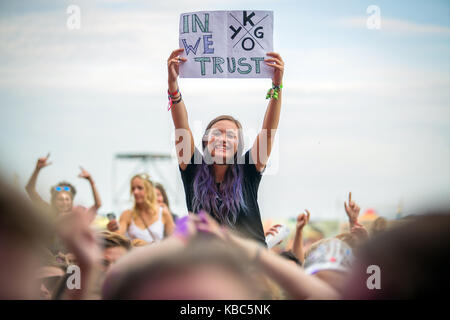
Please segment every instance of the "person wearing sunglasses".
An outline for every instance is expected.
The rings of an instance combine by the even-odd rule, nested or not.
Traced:
[[[64,213],[72,212],[73,206],[73,201],[77,191],[73,185],[65,181],[60,182],[55,186],[50,189],[51,195],[51,199],[50,204],[43,200],[37,192],[36,187],[37,178],[41,170],[52,163],[48,161],[50,153],[45,157],[39,158],[37,162],[36,167],[26,187],[27,193],[34,203],[45,209],[49,209],[57,215]],[[90,183],[94,198],[94,204],[88,211],[92,215],[91,219],[94,219],[97,211],[101,205],[101,200],[93,179],[90,173],[81,167],[80,166],[81,172],[78,177],[86,179]]]

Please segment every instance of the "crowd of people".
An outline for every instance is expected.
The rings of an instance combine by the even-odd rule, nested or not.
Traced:
[[[184,49],[177,49],[168,58],[168,84],[169,106],[176,131],[175,140],[188,213],[179,217],[171,213],[168,196],[163,186],[152,181],[148,174],[137,174],[130,180],[130,191],[134,201],[132,208],[123,212],[118,220],[112,219],[105,230],[97,231],[91,225],[102,203],[93,178],[83,167],[79,176],[90,183],[95,204],[89,208],[74,205],[76,190],[72,183],[62,181],[51,187],[49,203],[45,202],[35,189],[39,172],[50,164],[48,155],[40,159],[25,189],[32,203],[0,180],[0,208],[0,299],[185,299],[189,300],[222,299],[230,300],[289,299],[402,299],[438,296],[448,285],[447,264],[450,252],[450,216],[448,212],[431,212],[389,222],[382,218],[365,227],[359,220],[360,208],[350,194],[343,207],[348,217],[348,231],[327,238],[321,237],[312,242],[305,241],[303,232],[312,217],[308,210],[298,215],[291,245],[283,250],[267,247],[266,238],[279,232],[278,224],[264,230],[258,204],[258,188],[271,151],[280,116],[284,62],[278,53],[269,53],[265,63],[275,71],[267,97],[269,101],[261,130],[249,151],[243,150],[242,126],[236,118],[226,115],[217,117],[208,124],[203,137],[201,151],[196,148],[188,121],[188,114],[178,86],[178,68],[186,59],[180,55]]]
[[[0,226],[0,299],[185,299],[192,300],[215,299],[276,299],[405,299],[437,296],[448,285],[447,267],[450,245],[450,215],[446,211],[406,217],[389,223],[374,222],[368,230],[358,222],[359,206],[350,198],[343,208],[348,217],[349,232],[322,239],[304,248],[302,233],[310,218],[309,211],[298,215],[292,248],[288,251],[269,249],[258,241],[243,236],[235,230],[220,224],[209,214],[203,211],[178,218],[175,223],[166,204],[156,201],[156,188],[147,176],[139,175],[130,180],[130,189],[135,199],[135,205],[120,222],[111,221],[107,230],[98,231],[91,226],[93,209],[73,205],[73,186],[65,182],[59,183],[53,188],[51,205],[46,209],[33,205],[20,194],[2,182]],[[367,268],[376,265],[380,271],[380,288],[371,288]],[[64,207],[54,199],[59,192],[70,199]],[[80,269],[80,278],[74,282],[72,265]],[[274,225],[265,232],[265,236],[278,232]],[[144,233],[129,232],[132,223]],[[143,187],[142,195],[134,189],[139,182]],[[152,199],[153,208],[146,204],[144,199]],[[27,188],[31,195],[33,188]]]

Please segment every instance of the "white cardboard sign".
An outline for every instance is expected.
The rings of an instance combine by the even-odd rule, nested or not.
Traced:
[[[180,65],[180,77],[185,78],[271,78],[273,73],[272,68],[265,65],[263,60],[269,57],[265,53],[273,51],[273,11],[262,11],[245,10],[241,11],[204,11],[180,14],[179,37],[179,46],[185,49],[181,55],[188,60]]]

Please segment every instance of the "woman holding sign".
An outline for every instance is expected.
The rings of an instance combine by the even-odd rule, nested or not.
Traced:
[[[270,98],[261,130],[250,149],[243,154],[243,136],[241,123],[231,116],[223,115],[215,118],[208,125],[203,136],[202,146],[203,156],[195,146],[192,133],[189,126],[187,111],[181,95],[177,81],[179,73],[179,65],[187,60],[180,56],[184,49],[178,49],[173,51],[168,60],[168,81],[169,103],[175,128],[175,136],[179,166],[186,195],[187,208],[191,212],[198,213],[202,210],[206,211],[220,223],[238,231],[244,236],[258,241],[265,244],[265,238],[257,198],[257,193],[262,174],[271,152],[275,134],[279,121],[281,106],[281,93],[284,63],[279,54],[270,52],[266,55],[270,57],[264,60],[267,65],[273,68],[272,86],[266,97]]]

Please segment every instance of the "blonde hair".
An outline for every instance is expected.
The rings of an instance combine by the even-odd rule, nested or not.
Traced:
[[[130,192],[132,195],[132,183],[135,178],[138,178],[142,180],[144,185],[145,193],[145,204],[149,209],[152,213],[157,213],[158,207],[157,199],[155,189],[154,183],[150,180],[150,176],[147,174],[136,174],[138,175],[133,176],[131,180],[130,181]],[[139,211],[136,203],[134,203],[134,206],[132,210],[132,216],[136,219],[139,215]]]
[[[130,240],[124,236],[121,235],[115,232],[111,232],[107,230],[105,230],[98,233],[98,237],[100,241],[101,246],[105,249],[116,247],[122,247],[126,249],[127,251],[131,249],[132,245]]]

